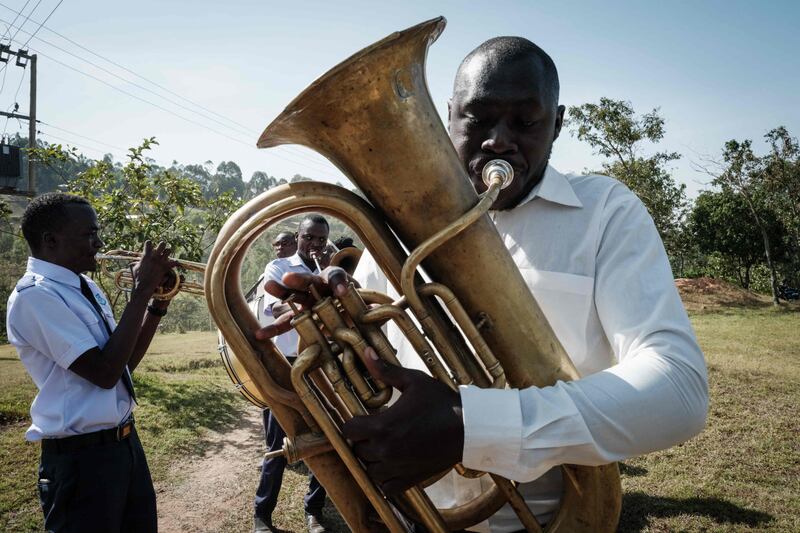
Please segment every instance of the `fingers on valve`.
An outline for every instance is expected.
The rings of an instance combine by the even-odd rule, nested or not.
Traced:
[[[292,292],[289,288],[274,280],[268,280],[265,285],[265,291],[271,295],[282,300],[286,299]]]
[[[255,331],[254,335],[257,340],[267,340],[289,331],[292,327],[290,320],[292,317],[289,313],[280,317],[273,323]]]

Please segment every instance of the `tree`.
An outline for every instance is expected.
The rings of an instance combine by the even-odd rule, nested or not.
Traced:
[[[244,197],[246,187],[242,177],[242,172],[240,167],[233,161],[223,161],[218,166],[215,174],[211,177],[207,195],[208,198],[224,193],[229,192],[238,198]]]
[[[766,262],[769,270],[773,301],[774,305],[779,305],[776,268],[773,252],[774,238],[771,237],[767,223],[760,209],[761,205],[770,206],[770,198],[769,191],[765,184],[764,162],[753,153],[751,140],[738,141],[730,140],[724,146],[722,157],[721,171],[713,175],[712,183],[739,195],[747,206],[750,213],[750,219],[756,226],[761,235]]]
[[[63,187],[68,181],[81,172],[85,171],[94,161],[77,152],[73,151],[73,157],[68,160],[60,161],[51,161],[52,165],[37,165],[36,190],[38,194],[55,191]],[[22,168],[26,168],[29,155],[28,147],[29,143],[28,138],[17,134],[11,138],[10,143],[21,148]],[[45,149],[51,145],[41,140],[37,140],[37,148]],[[104,159],[111,157],[107,154]]]
[[[652,217],[668,249],[676,239],[686,207],[685,185],[676,183],[666,168],[669,162],[679,159],[680,155],[674,152],[658,152],[648,157],[641,156],[641,145],[645,140],[655,144],[664,137],[664,119],[659,116],[657,109],[640,117],[636,117],[630,102],[612,100],[604,97],[598,104],[590,103],[570,107],[568,113],[568,123],[571,133],[580,140],[586,141],[598,154],[610,159],[602,164],[602,173],[612,176],[622,182],[641,199]]]
[[[718,192],[706,191],[699,195],[689,216],[688,226],[692,241],[696,244],[701,252],[708,254],[717,253],[721,255],[726,264],[732,266],[740,285],[746,289],[750,287],[750,276],[752,267],[764,261],[764,247],[761,233],[758,227],[751,222],[751,213],[750,208],[742,196],[729,189],[724,189]],[[776,213],[762,205],[757,206],[760,219],[764,222],[771,237],[773,259],[778,260],[784,256],[785,249],[782,245],[785,229]]]
[[[12,213],[11,208],[5,200],[0,198],[0,227],[4,227],[8,225],[10,220],[10,217]]]
[[[275,178],[262,171],[255,171],[248,182],[247,182],[246,197],[248,199],[252,198],[278,185],[278,181]]]
[[[69,180],[66,185],[68,191],[87,198],[96,210],[103,230],[103,239],[108,249],[139,250],[145,240],[169,242],[176,256],[191,260],[201,260],[210,239],[214,236],[232,211],[238,207],[239,202],[230,192],[222,193],[210,199],[204,199],[199,183],[177,172],[156,167],[143,156],[157,143],[154,138],[144,140],[140,146],[129,150],[127,165],[116,167],[107,161],[96,161],[88,169]],[[75,158],[75,151],[65,151],[58,145],[36,150],[36,155],[43,164],[51,165]]]
[[[178,166],[177,168],[173,164],[174,171],[181,173],[183,176],[188,177],[198,183],[205,196],[208,192],[211,184],[211,174],[207,168],[203,165],[195,164],[188,164],[190,165]]]
[[[796,138],[792,137],[784,126],[780,126],[768,132],[765,137],[770,147],[770,152],[763,158],[764,166],[763,174],[765,187],[777,211],[781,217],[790,235],[793,251],[790,272],[797,272],[800,261],[800,147]]]

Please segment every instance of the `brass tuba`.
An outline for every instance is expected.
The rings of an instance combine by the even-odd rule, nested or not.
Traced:
[[[378,326],[388,319],[397,320],[435,375],[452,386],[469,382],[481,386],[540,387],[579,376],[530,292],[486,213],[506,176],[498,168],[493,170],[489,191],[479,198],[467,177],[430,98],[425,79],[425,60],[428,48],[445,27],[443,17],[391,35],[339,64],[304,91],[268,126],[257,143],[262,148],[290,143],[306,145],[327,157],[357,185],[369,202],[342,188],[323,183],[299,182],[275,188],[246,203],[222,228],[208,262],[204,288],[211,313],[223,335],[288,435],[293,457],[303,459],[319,479],[352,531],[375,530],[375,513],[390,531],[403,531],[407,525],[403,515],[412,517],[434,531],[461,529],[486,519],[508,500],[528,530],[541,530],[512,483],[493,475],[494,489],[460,508],[436,511],[420,488],[412,489],[396,500],[388,501],[370,480],[337,429],[346,417],[379,408],[387,397],[380,385],[351,375],[353,352],[361,351],[366,341],[390,361],[395,355]],[[292,368],[269,341],[257,341],[253,335],[258,326],[243,297],[239,279],[243,258],[250,245],[266,228],[282,219],[306,211],[320,212],[338,217],[357,233],[403,298],[393,303],[385,295],[352,289],[337,301],[322,298],[312,312],[299,313],[292,322],[308,345]],[[549,531],[614,531],[620,513],[621,491],[617,465],[595,467],[563,465],[564,491],[560,509],[545,529]],[[344,311],[357,327],[347,330],[338,314]],[[316,321],[321,320],[336,342],[324,338]],[[423,333],[410,326],[409,311],[421,325]],[[424,283],[418,265],[436,283]],[[331,446],[318,445],[323,432]],[[454,325],[442,308],[446,307],[459,326]],[[342,365],[352,385],[339,372]]]

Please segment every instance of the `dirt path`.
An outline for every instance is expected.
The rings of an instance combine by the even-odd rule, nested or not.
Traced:
[[[203,457],[194,458],[174,467],[168,478],[170,482],[156,485],[158,504],[159,530],[166,533],[187,531],[200,532],[238,531],[249,526],[252,514],[252,500],[259,474],[259,467],[264,450],[263,431],[260,409],[248,406],[237,428],[223,434],[214,432],[207,435],[211,444]]]

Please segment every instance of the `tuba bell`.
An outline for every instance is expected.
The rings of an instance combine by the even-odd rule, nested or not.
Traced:
[[[541,530],[511,481],[492,475],[494,486],[475,501],[454,509],[435,509],[420,486],[391,501],[373,484],[337,429],[350,416],[377,410],[389,398],[382,386],[353,372],[352,357],[370,343],[383,358],[397,362],[379,326],[388,320],[397,321],[434,375],[452,387],[470,382],[483,387],[540,387],[579,376],[533,297],[486,212],[507,177],[499,166],[490,170],[490,189],[479,198],[467,177],[428,93],[424,66],[429,45],[441,34],[446,21],[440,17],[386,37],[335,67],[305,90],[267,127],[257,143],[261,149],[288,143],[306,145],[328,158],[358,186],[366,200],[340,187],[317,182],[299,182],[273,188],[241,207],[223,227],[210,256],[205,277],[205,292],[213,318],[260,394],[287,433],[295,458],[303,459],[323,485],[349,527],[355,531],[376,530],[375,514],[389,531],[407,530],[407,516],[434,531],[463,529],[480,522],[509,502],[529,531]],[[258,323],[245,302],[239,280],[243,258],[253,241],[270,226],[285,218],[310,210],[338,217],[356,232],[402,298],[395,302],[383,295],[350,287],[345,298],[321,298],[313,310],[298,312],[292,323],[307,345],[292,367],[270,341],[255,340]],[[564,488],[560,509],[545,529],[549,531],[614,531],[620,514],[621,494],[618,467],[614,464],[596,467],[562,465]],[[356,326],[348,329],[339,314],[344,314]],[[319,446],[321,433],[329,440],[329,446]],[[481,475],[458,467],[462,475]],[[421,268],[434,283],[424,282]],[[422,327],[418,332],[409,315]]]

